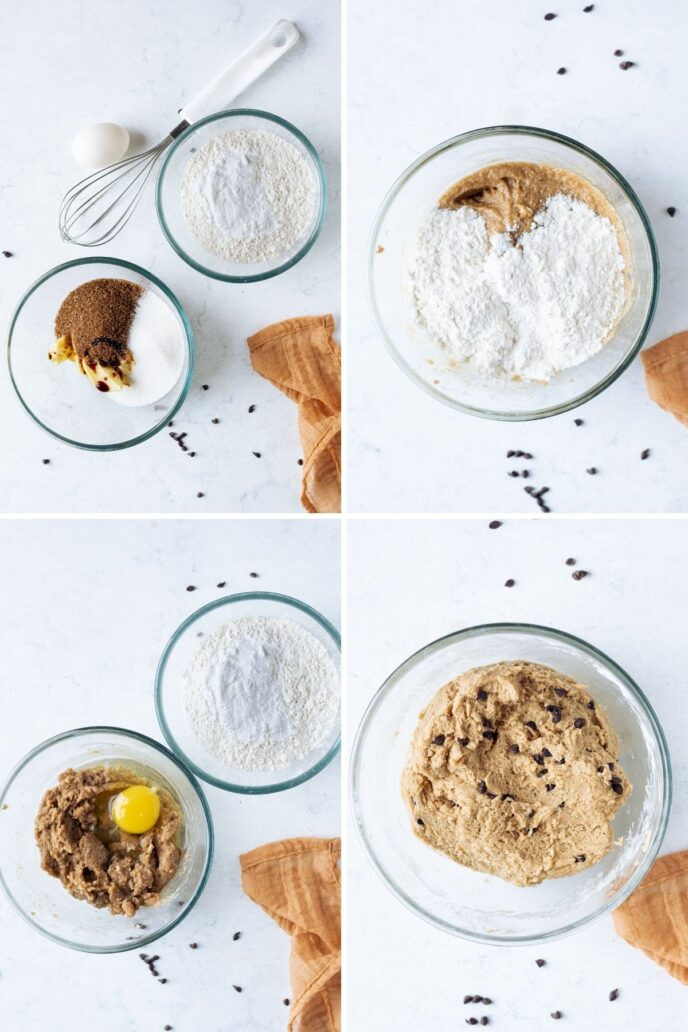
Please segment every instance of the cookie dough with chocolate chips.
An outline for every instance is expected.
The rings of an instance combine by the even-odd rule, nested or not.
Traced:
[[[135,784],[146,784],[146,780],[123,767],[98,767],[78,770],[68,769],[59,775],[57,785],[47,791],[41,802],[35,825],[35,834],[43,870],[60,880],[71,895],[98,908],[108,908],[111,913],[133,916],[140,906],[156,906],[160,901],[160,891],[171,881],[178,869],[183,854],[177,843],[182,819],[180,808],[170,793],[160,787],[156,789],[160,802],[160,813],[155,824],[148,832],[138,835],[122,831],[115,825],[110,813],[110,802],[123,790]]]
[[[518,660],[470,669],[439,689],[421,715],[412,740],[410,756],[402,777],[402,791],[410,812],[413,830],[426,843],[461,864],[523,886],[538,884],[545,879],[573,874],[601,860],[612,847],[611,820],[631,793],[631,786],[618,761],[619,743],[604,711],[594,702],[585,686],[546,666]]]
[[[623,239],[617,214],[601,192],[588,181],[567,170],[545,164],[522,162],[502,162],[487,166],[461,179],[446,191],[439,199],[439,208],[470,207],[482,216],[490,233],[510,232],[517,238],[529,230],[534,217],[545,205],[549,198],[562,194],[584,203],[597,214],[610,220],[616,230],[620,245]]]

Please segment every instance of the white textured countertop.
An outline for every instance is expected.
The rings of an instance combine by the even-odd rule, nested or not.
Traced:
[[[330,204],[323,232],[304,261],[278,278],[244,286],[212,281],[186,265],[168,246],[157,223],[152,184],[133,219],[118,238],[95,253],[130,260],[154,272],[176,293],[194,325],[198,362],[189,395],[174,423],[188,433],[197,457],[190,460],[163,431],[145,444],[110,455],[81,452],[49,438],[27,418],[12,390],[3,356],[0,383],[4,444],[0,461],[0,505],[4,511],[190,512],[299,511],[300,450],[295,405],[250,369],[245,337],[270,323],[292,316],[333,312],[339,323],[339,13],[336,5],[297,0],[286,6],[279,0],[205,0],[199,4],[105,0],[87,4],[79,0],[36,0],[29,5],[16,4],[3,11],[0,128],[4,155],[0,177],[0,249],[15,253],[11,260],[0,256],[0,321],[6,328],[17,300],[37,277],[59,263],[94,252],[61,242],[57,230],[58,205],[64,190],[83,175],[71,156],[71,139],[82,125],[105,120],[119,122],[137,134],[141,149],[159,140],[177,123],[176,112],[208,80],[281,17],[296,22],[304,37],[296,48],[231,105],[264,109],[289,119],[309,137],[323,158],[329,182]]]
[[[62,730],[93,724],[109,724],[136,729],[162,742],[153,707],[153,679],[159,655],[175,627],[195,608],[222,594],[259,588],[295,595],[339,625],[339,533],[336,521],[258,521],[4,522],[0,543],[0,622],[4,628],[0,744],[0,781],[31,747]],[[179,926],[145,952],[159,954],[158,968],[169,983],[155,981],[135,952],[102,957],[76,953],[43,939],[21,920],[0,893],[0,1026],[4,1032],[94,1032],[161,1032],[167,1023],[178,1032],[275,1032],[286,1027],[287,1010],[282,1001],[291,995],[288,966],[289,937],[241,892],[238,854],[271,840],[301,835],[330,836],[339,834],[339,759],[301,787],[275,795],[246,797],[204,786],[216,829],[215,860],[201,900]],[[223,592],[214,587],[221,580],[228,582]]]
[[[531,483],[549,486],[553,512],[688,511],[688,431],[647,398],[639,359],[601,396],[570,414],[528,424],[506,425],[461,415],[428,397],[399,370],[384,349],[368,310],[364,279],[366,241],[377,208],[396,177],[428,148],[454,135],[486,125],[531,124],[570,135],[602,154],[628,178],[649,214],[658,242],[662,269],[661,298],[647,344],[688,327],[688,295],[684,284],[688,245],[688,141],[684,129],[688,113],[688,65],[685,58],[688,8],[682,0],[600,0],[587,15],[584,0],[515,3],[511,0],[376,0],[350,0],[349,229],[349,428],[349,504],[352,511],[537,512],[518,480],[507,478],[506,450],[520,449],[534,454]],[[618,48],[637,66],[623,73],[613,52]],[[640,463],[640,452],[650,447],[652,459]],[[678,208],[673,220],[664,211],[669,205]],[[585,474],[592,465],[599,469],[597,477]],[[547,10],[559,16],[545,23]],[[576,429],[576,416],[586,421]]]
[[[454,629],[487,622],[518,621],[541,623],[579,635],[615,659],[647,693],[667,736],[673,767],[674,805],[662,852],[688,848],[688,700],[685,690],[685,628],[688,594],[683,557],[688,551],[688,528],[683,521],[539,521],[510,520],[497,530],[488,530],[487,521],[351,521],[349,533],[348,659],[349,739],[353,736],[365,707],[386,676],[417,648]],[[416,1032],[437,1028],[463,1028],[465,1017],[487,1013],[494,1032],[543,1032],[552,1028],[570,1032],[680,1032],[685,1026],[687,988],[615,935],[610,917],[568,938],[544,946],[515,948],[487,947],[462,941],[429,926],[406,910],[382,884],[361,849],[349,814],[347,921],[348,1016],[350,1029]],[[563,560],[571,555],[592,575],[575,583]],[[490,1008],[463,1007],[463,995],[476,993],[493,998]],[[554,1024],[549,1015],[558,1008],[566,1019]],[[618,987],[619,999],[610,1004],[607,994]],[[513,589],[504,588],[506,578],[516,579]],[[546,958],[546,966],[539,970],[533,961]]]

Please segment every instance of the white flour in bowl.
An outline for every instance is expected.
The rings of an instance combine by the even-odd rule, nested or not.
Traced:
[[[276,133],[259,130],[235,130],[220,134],[209,141],[189,160],[181,180],[181,201],[183,216],[191,233],[202,247],[218,257],[240,264],[265,263],[287,252],[306,235],[312,226],[319,198],[316,176],[311,163],[294,144]]]
[[[511,233],[488,233],[483,217],[468,207],[434,209],[421,228],[410,260],[409,277],[414,315],[453,363],[469,362],[483,374],[546,381],[558,373],[584,361],[603,349],[624,309],[626,294],[623,257],[613,224],[581,201],[559,194],[549,198],[543,209],[534,216],[531,228],[514,242]]]
[[[339,707],[339,677],[337,668],[325,646],[310,632],[297,623],[283,619],[245,616],[225,624],[202,641],[184,675],[183,703],[191,729],[201,746],[215,758],[230,767],[258,771],[277,770],[303,758],[314,749],[325,744],[337,722]]]

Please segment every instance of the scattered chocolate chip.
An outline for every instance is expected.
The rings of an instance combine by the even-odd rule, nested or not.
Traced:
[[[614,51],[614,56],[621,57],[619,56],[623,56],[623,50],[619,49],[618,49]]]
[[[465,995],[463,999],[463,1004],[466,1005],[473,1002],[473,996],[471,995]]]
[[[242,987],[241,987],[237,985],[233,985],[233,989],[237,992],[240,993],[243,991]]]
[[[164,1032],[172,1032],[173,1027],[170,1025],[168,1024],[164,1026]]]
[[[523,452],[522,451],[521,455],[524,459],[531,460],[533,459],[533,455],[531,453]]]
[[[169,421],[167,425],[169,429],[170,428],[174,426],[174,422],[173,421]]]
[[[206,391],[209,389],[209,385],[207,384],[203,384],[202,387],[203,390]]]
[[[467,746],[469,743],[469,739],[465,737],[457,739],[458,744],[462,746],[463,747]]]
[[[297,461],[297,463],[299,466],[303,466],[304,462],[305,461],[301,458],[300,457]]]
[[[498,732],[493,730],[487,730],[482,733],[482,737],[490,741],[496,741],[498,736]]]
[[[545,966],[546,962],[544,959],[539,958],[535,960],[536,965],[540,968],[544,966]]]
[[[578,427],[583,426],[584,422],[581,418],[577,418],[575,419],[574,420],[574,424]]]
[[[488,697],[488,693],[482,689],[479,689],[477,693],[476,697],[478,701],[486,701]]]
[[[470,1017],[472,1018],[465,1019],[467,1024],[472,1025],[477,1025],[478,1023],[478,1019],[474,1017]]]
[[[572,557],[570,557],[566,559],[565,564],[568,566],[572,566],[576,564],[576,559]]]
[[[526,722],[525,721],[525,726],[528,727],[535,732],[537,732],[538,728],[535,722],[536,721],[531,720]]]
[[[582,863],[586,861],[586,856],[585,854],[581,854],[576,856],[575,855],[574,861],[577,865],[577,863]]]
[[[233,941],[238,941],[241,937],[241,933],[242,932],[238,931],[234,933],[233,937]]]
[[[556,13],[548,13],[544,15],[544,20],[549,21],[554,20],[552,19],[556,18]]]
[[[197,454],[193,451],[188,453],[188,457],[195,457],[196,455]]]
[[[204,492],[202,492],[198,491],[196,496],[197,498],[201,498],[204,497]]]
[[[542,755],[540,754],[533,754],[532,758],[536,763],[537,764],[541,766],[544,766],[544,759]]]
[[[543,757],[548,758],[552,756],[552,754],[546,747],[542,749],[542,753]]]
[[[485,1026],[489,1024],[489,1020],[487,1016],[483,1015],[480,1019],[480,1024],[481,1026]]]
[[[618,998],[619,994],[619,989],[617,988],[618,989],[613,989],[609,994],[609,1001],[613,1002],[614,1001]]]
[[[676,209],[674,206],[671,206],[667,207],[666,211],[669,216],[673,218],[676,213]]]
[[[513,450],[508,450],[506,454],[506,458],[511,458],[516,456],[516,452]]]
[[[286,1006],[290,1006],[290,1002],[289,998],[284,998],[283,1000],[283,1004]]]
[[[485,780],[478,781],[477,790],[479,794],[484,794],[487,792],[487,788]]]
[[[498,520],[494,520],[489,523],[489,529],[497,529],[502,526],[502,522]]]
[[[551,705],[546,706],[546,710],[551,714],[553,723],[557,723],[561,721],[562,715],[560,707],[553,704],[549,704]]]
[[[589,13],[593,11],[594,7],[594,5],[593,4],[589,4],[583,8],[583,12],[585,13]]]
[[[552,1014],[550,1015],[552,1019],[557,1020],[561,1019],[562,1015],[562,1013],[558,1010],[555,1011],[550,1013]]]
[[[255,579],[259,577],[259,574],[256,572],[250,572],[249,576]]]
[[[525,486],[524,489],[525,492],[530,495],[533,496],[535,492],[535,488],[532,486]]]
[[[162,984],[167,984],[168,979],[166,978],[160,978],[159,981]]]
[[[419,816],[416,820],[417,824],[420,826],[424,826],[424,822]]]
[[[621,62],[619,66],[621,70],[627,70],[634,67],[635,63],[632,61],[626,60]]]
[[[50,464],[51,459],[45,458],[42,460],[42,464],[46,465]]]
[[[573,726],[578,729],[584,728],[586,722],[585,718],[579,717],[574,720]]]
[[[260,452],[254,451],[252,453],[256,458],[260,459],[262,456],[262,454]]]
[[[216,425],[220,422],[219,418],[215,417],[211,419],[211,423]]]
[[[491,1005],[492,1003],[492,998],[482,997],[482,1001],[481,1002],[485,1005]]]
[[[586,469],[586,473],[590,475],[596,475],[598,471],[596,467],[591,467]]]
[[[512,588],[515,584],[515,580],[511,578],[510,578],[505,581],[505,585],[504,586],[508,588]]]
[[[560,67],[557,71],[557,75],[562,75],[566,74],[567,70],[565,67]]]
[[[518,743],[514,743],[509,746],[508,752],[514,754],[515,754],[519,753],[520,749]]]
[[[521,479],[522,478],[528,478],[530,475],[529,470],[525,469],[520,472]]]
[[[510,470],[512,471],[508,471],[507,475],[512,478],[518,478],[520,475],[518,471],[516,470]]]
[[[196,586],[192,585],[188,585],[186,588],[187,593],[188,592],[191,592],[196,590]]]
[[[256,406],[255,404],[251,404],[248,408],[248,413],[250,414],[254,412],[256,408]]]
[[[196,950],[198,947],[198,943],[194,942],[189,944],[189,948]]]
[[[220,588],[224,588],[226,585],[226,581],[222,581],[217,583],[216,587],[222,589]]]
[[[623,794],[623,785],[619,782],[612,782],[611,787],[615,794]]]
[[[4,257],[9,258],[13,256],[13,252],[12,252],[8,250],[3,250],[2,253]]]
[[[646,460],[650,455],[651,454],[650,449],[644,449],[641,454],[641,460]]]
[[[588,571],[580,569],[572,572],[572,577],[575,581],[579,581],[588,576]]]
[[[432,744],[442,746],[445,742],[445,734],[439,734],[433,739]]]
[[[545,787],[547,792],[550,792],[556,788],[556,785],[552,783],[548,783]]]

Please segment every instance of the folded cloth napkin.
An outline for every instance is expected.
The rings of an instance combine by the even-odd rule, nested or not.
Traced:
[[[641,949],[647,956],[664,967],[671,975],[688,985],[688,850],[661,857],[654,863],[650,871],[638,888],[624,903],[613,912],[613,924],[618,934],[630,944]]]
[[[650,398],[688,427],[688,331],[683,331],[663,340],[641,353],[647,388]]]
[[[339,512],[341,508],[341,362],[340,349],[333,339],[334,320],[331,315],[293,318],[269,326],[247,339],[253,368],[298,404],[299,429],[304,454],[301,502],[307,511],[321,513]]]
[[[339,864],[341,849],[340,839],[297,838],[267,844],[241,856],[242,884],[245,893],[268,913],[292,938],[290,965],[293,996],[288,1025],[289,1032],[341,1032],[341,889]]]

